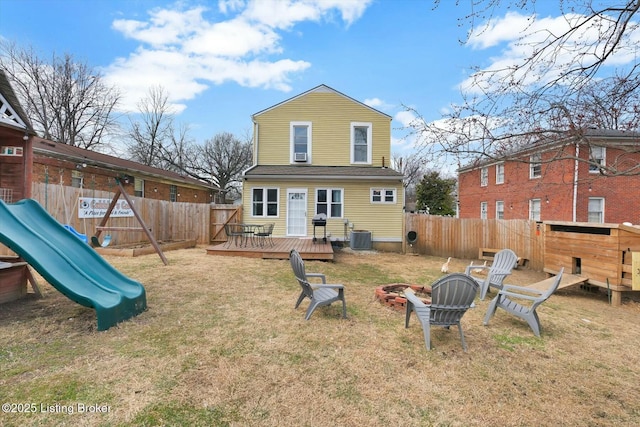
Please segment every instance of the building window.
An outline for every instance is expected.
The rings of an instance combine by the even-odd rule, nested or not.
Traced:
[[[604,223],[604,198],[589,198],[588,205],[588,222],[600,223]]]
[[[396,189],[379,189],[371,188],[371,203],[396,203]]]
[[[530,157],[530,178],[537,178],[541,177],[541,164],[542,158],[541,154],[535,154],[531,156]]]
[[[504,182],[504,163],[501,163],[496,165],[496,184],[503,184]]]
[[[83,173],[79,171],[75,170],[71,171],[72,178],[71,182],[71,186],[77,188],[83,188]]]
[[[592,146],[590,149],[590,159],[589,170],[590,173],[599,173],[601,168],[600,167],[605,165],[605,161],[606,151],[605,147]]]
[[[138,197],[144,197],[144,180],[139,178],[134,178],[134,195]]]
[[[540,215],[541,203],[540,199],[531,199],[529,202],[529,219],[531,220],[540,221]]]
[[[291,163],[309,163],[311,155],[312,133],[312,126],[311,122],[290,122]]]
[[[502,201],[496,201],[496,219],[504,219],[504,202]]]
[[[372,123],[352,122],[351,125],[351,163],[371,164],[372,154],[371,150],[372,144]]]
[[[342,217],[343,205],[343,189],[316,189],[316,214],[326,214],[328,218],[338,218]]]
[[[487,169],[486,167],[481,169],[480,185],[483,187],[488,185],[488,167]]]
[[[279,209],[278,210],[279,190],[276,188],[254,188],[252,192],[252,216],[257,217],[277,217]]]
[[[169,198],[171,202],[176,202],[177,200],[177,187],[174,185],[170,185],[169,190]]]
[[[480,218],[483,219],[487,219],[488,203],[486,202],[481,202],[480,211]]]

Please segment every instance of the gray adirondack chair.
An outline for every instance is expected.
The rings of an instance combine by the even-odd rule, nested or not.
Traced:
[[[405,322],[405,328],[408,328],[412,310],[416,314],[422,325],[427,350],[431,350],[430,331],[431,325],[448,327],[452,325],[458,326],[462,347],[466,353],[467,347],[460,321],[468,309],[473,306],[473,302],[477,294],[479,284],[469,276],[461,273],[454,273],[442,277],[432,284],[431,304],[427,304],[410,292],[404,292],[407,300]]]
[[[556,291],[562,278],[564,268],[561,269],[548,289],[544,291],[512,285],[506,285],[499,291],[497,296],[491,301],[484,319],[484,325],[487,325],[489,321],[494,315],[497,308],[501,308],[514,315],[527,321],[535,336],[539,337],[541,328],[539,318],[536,309]]]
[[[342,301],[342,317],[346,319],[346,302],[344,294],[344,286],[341,284],[327,284],[325,275],[320,273],[306,273],[304,262],[297,251],[294,249],[290,251],[290,262],[294,273],[302,289],[295,306],[296,309],[305,298],[310,298],[310,303],[305,316],[305,321],[310,318],[314,310],[318,307],[329,305],[337,301]],[[308,281],[310,277],[321,278],[322,284],[312,284]]]
[[[502,289],[504,279],[511,274],[512,270],[517,264],[517,256],[511,249],[503,249],[496,253],[493,262],[491,266],[467,266],[465,273],[474,279],[480,286],[480,299],[483,300],[491,287]],[[473,277],[471,273],[473,269],[488,269],[487,276],[482,278]]]

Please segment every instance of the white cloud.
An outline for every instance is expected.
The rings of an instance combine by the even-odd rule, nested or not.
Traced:
[[[576,23],[585,21],[585,16],[576,14],[568,14],[556,17],[539,17],[522,15],[516,12],[510,12],[499,18],[477,26],[475,31],[469,36],[468,45],[475,50],[495,49],[499,52],[490,58],[488,64],[480,71],[470,76],[459,85],[464,92],[480,94],[491,90],[508,78],[513,78],[527,85],[545,84],[558,78],[565,71],[573,67],[591,64],[596,60],[595,47],[602,38],[601,32],[609,23],[603,20],[595,20],[580,29],[564,40],[562,49],[556,49],[534,62],[525,63],[535,52],[548,43],[556,36],[567,33]],[[616,54],[611,57],[608,63],[612,65],[624,65],[636,60],[638,56],[638,43],[640,39],[640,30],[630,26],[621,48]],[[521,66],[515,74],[510,74],[514,66]]]
[[[126,57],[119,58],[104,69],[106,80],[123,89],[125,109],[134,110],[137,102],[147,94],[150,86],[161,85],[170,93],[170,100],[176,109],[184,108],[184,102],[194,98],[210,86],[231,82],[248,87],[271,88],[287,92],[291,90],[290,77],[309,68],[311,64],[303,59],[287,58],[281,43],[283,31],[290,30],[299,23],[307,21],[332,21],[337,14],[347,26],[361,17],[372,0],[221,0],[217,3],[219,15],[204,7],[181,9],[179,5],[172,8],[157,8],[149,11],[149,20],[118,19],[113,21],[112,28],[127,38],[138,41],[140,46]]]

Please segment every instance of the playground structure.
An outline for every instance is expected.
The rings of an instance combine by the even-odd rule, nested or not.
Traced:
[[[168,261],[159,245],[153,235],[151,231],[146,225],[143,219],[136,209],[134,203],[124,189],[121,178],[116,178],[116,182],[118,187],[105,214],[96,229],[95,235],[91,237],[91,244],[95,247],[105,247],[109,245],[110,240],[110,236],[104,239],[102,243],[98,240],[103,231],[140,231],[145,233],[154,249],[158,254],[165,265],[168,265]],[[125,199],[140,225],[140,228],[122,227],[110,227],[106,225],[116,204],[121,196]]]
[[[38,272],[47,282],[74,302],[96,310],[97,330],[105,330],[146,310],[146,295],[144,287],[138,282],[127,277],[114,268],[89,246],[70,233],[35,201],[30,199],[24,199],[16,203],[9,205],[0,200],[0,242],[10,248]]]

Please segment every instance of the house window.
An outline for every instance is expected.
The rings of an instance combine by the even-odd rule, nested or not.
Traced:
[[[486,168],[482,168],[481,171],[480,185],[483,187],[488,185],[488,168],[484,167]]]
[[[316,189],[316,214],[320,214],[323,213],[327,215],[327,218],[338,218],[342,217],[343,203],[343,189]]]
[[[309,163],[310,159],[312,138],[312,126],[311,122],[290,122],[291,163]]]
[[[71,182],[71,186],[77,188],[82,188],[83,186],[83,173],[79,171],[75,170],[71,171],[72,178]]]
[[[590,147],[590,161],[593,162],[589,164],[589,173],[600,173],[600,166],[605,166],[605,161],[606,151],[605,147],[592,146],[594,147]]]
[[[483,219],[487,219],[488,203],[486,202],[481,202],[480,211],[480,218]]]
[[[351,163],[356,163],[371,164],[372,154],[372,123],[351,122]]]
[[[531,220],[540,221],[540,215],[541,203],[540,199],[531,199],[529,202],[529,219]]]
[[[541,164],[542,158],[541,154],[535,154],[531,156],[530,157],[530,178],[537,178],[541,177]]]
[[[254,188],[252,191],[252,217],[277,217],[279,209],[278,210],[279,190],[276,188]]]
[[[177,187],[174,185],[170,185],[169,190],[169,198],[171,202],[176,202],[177,200]]]
[[[379,189],[371,188],[371,203],[396,203],[396,189]]]
[[[138,197],[144,197],[144,180],[139,178],[134,178],[134,195]]]
[[[504,163],[501,163],[496,165],[496,184],[503,184],[504,182]]]
[[[496,219],[504,219],[504,202],[502,201],[496,201]]]
[[[604,221],[604,198],[589,198],[588,205],[588,222],[603,223]]]

